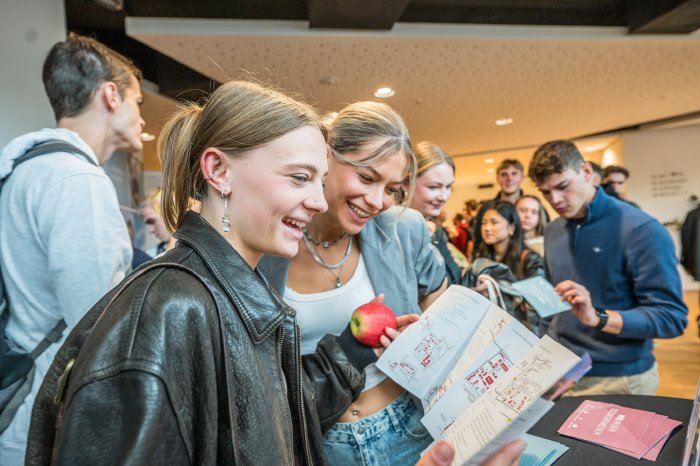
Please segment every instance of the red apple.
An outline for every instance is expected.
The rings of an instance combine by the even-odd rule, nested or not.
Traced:
[[[380,337],[385,334],[385,328],[390,327],[396,330],[397,324],[395,315],[392,310],[383,304],[374,302],[370,302],[362,305],[353,312],[350,323],[351,332],[356,339],[363,344],[372,347],[381,347]]]

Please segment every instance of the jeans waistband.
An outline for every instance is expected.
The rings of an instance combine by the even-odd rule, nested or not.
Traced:
[[[335,442],[345,442],[356,441],[360,444],[366,439],[379,434],[393,427],[397,430],[401,428],[401,422],[406,418],[411,416],[418,408],[409,393],[407,392],[398,397],[391,403],[381,410],[357,421],[342,423],[336,423],[324,436],[324,440]]]

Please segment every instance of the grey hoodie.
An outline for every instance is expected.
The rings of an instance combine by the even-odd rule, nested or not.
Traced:
[[[18,166],[0,192],[0,265],[11,307],[11,311],[6,331],[11,344],[25,351],[31,351],[60,319],[64,319],[69,327],[64,332],[64,338],[94,303],[123,278],[131,263],[132,247],[124,219],[120,212],[114,185],[101,167],[90,164],[79,155],[67,153],[58,153],[39,156]],[[47,349],[36,361],[36,373],[31,391],[8,428],[0,437],[0,449],[3,465],[23,464],[24,452],[33,401],[46,371],[62,341]],[[15,138],[0,152],[0,178],[10,172],[14,160],[34,145],[49,139],[60,139],[78,147],[97,161],[94,151],[75,133],[66,129],[44,129]]]

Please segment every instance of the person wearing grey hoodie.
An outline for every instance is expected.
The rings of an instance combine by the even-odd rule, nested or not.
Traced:
[[[54,45],[44,62],[43,73],[44,85],[56,118],[57,126],[25,134],[14,139],[0,151],[0,179],[10,174],[0,194],[0,265],[10,307],[5,333],[10,346],[19,352],[31,352],[60,320],[67,324],[61,340],[53,344],[36,359],[32,387],[10,423],[0,436],[0,454],[3,466],[24,464],[24,456],[33,403],[44,376],[64,338],[89,309],[130,270],[132,248],[125,221],[121,215],[115,188],[102,167],[115,151],[130,153],[142,149],[140,134],[144,125],[139,108],[143,100],[139,82],[142,74],[129,60],[98,42],[75,34],[70,34],[67,39]],[[14,161],[35,146],[51,140],[65,142],[82,151],[90,160],[71,152],[49,153],[21,163],[13,170]]]

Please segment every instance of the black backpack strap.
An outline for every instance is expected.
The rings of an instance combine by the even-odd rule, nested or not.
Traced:
[[[35,360],[51,345],[57,342],[61,339],[63,332],[67,326],[65,321],[62,318],[46,335],[43,340],[39,343],[31,353],[30,356]]]
[[[38,156],[54,153],[65,152],[77,154],[81,156],[92,165],[99,166],[87,153],[73,145],[58,139],[53,139],[35,145],[21,156],[14,160],[12,170],[14,170],[18,165]],[[0,189],[1,189],[8,177],[11,175],[12,171],[0,180]]]
[[[79,148],[60,139],[51,139],[38,144],[31,148],[21,156],[14,160],[12,170],[13,170],[19,165],[35,157],[47,154],[63,152],[74,153],[81,156],[92,165],[99,166],[89,155]],[[60,340],[62,334],[66,327],[65,321],[61,319],[47,334],[44,338],[31,353],[31,357],[35,360],[39,356],[52,344]],[[5,312],[7,305],[7,301],[5,295],[4,285],[0,282],[0,309],[2,312],[2,319],[0,323],[4,333],[7,316]],[[12,172],[11,170],[7,175],[0,180],[0,190]]]

